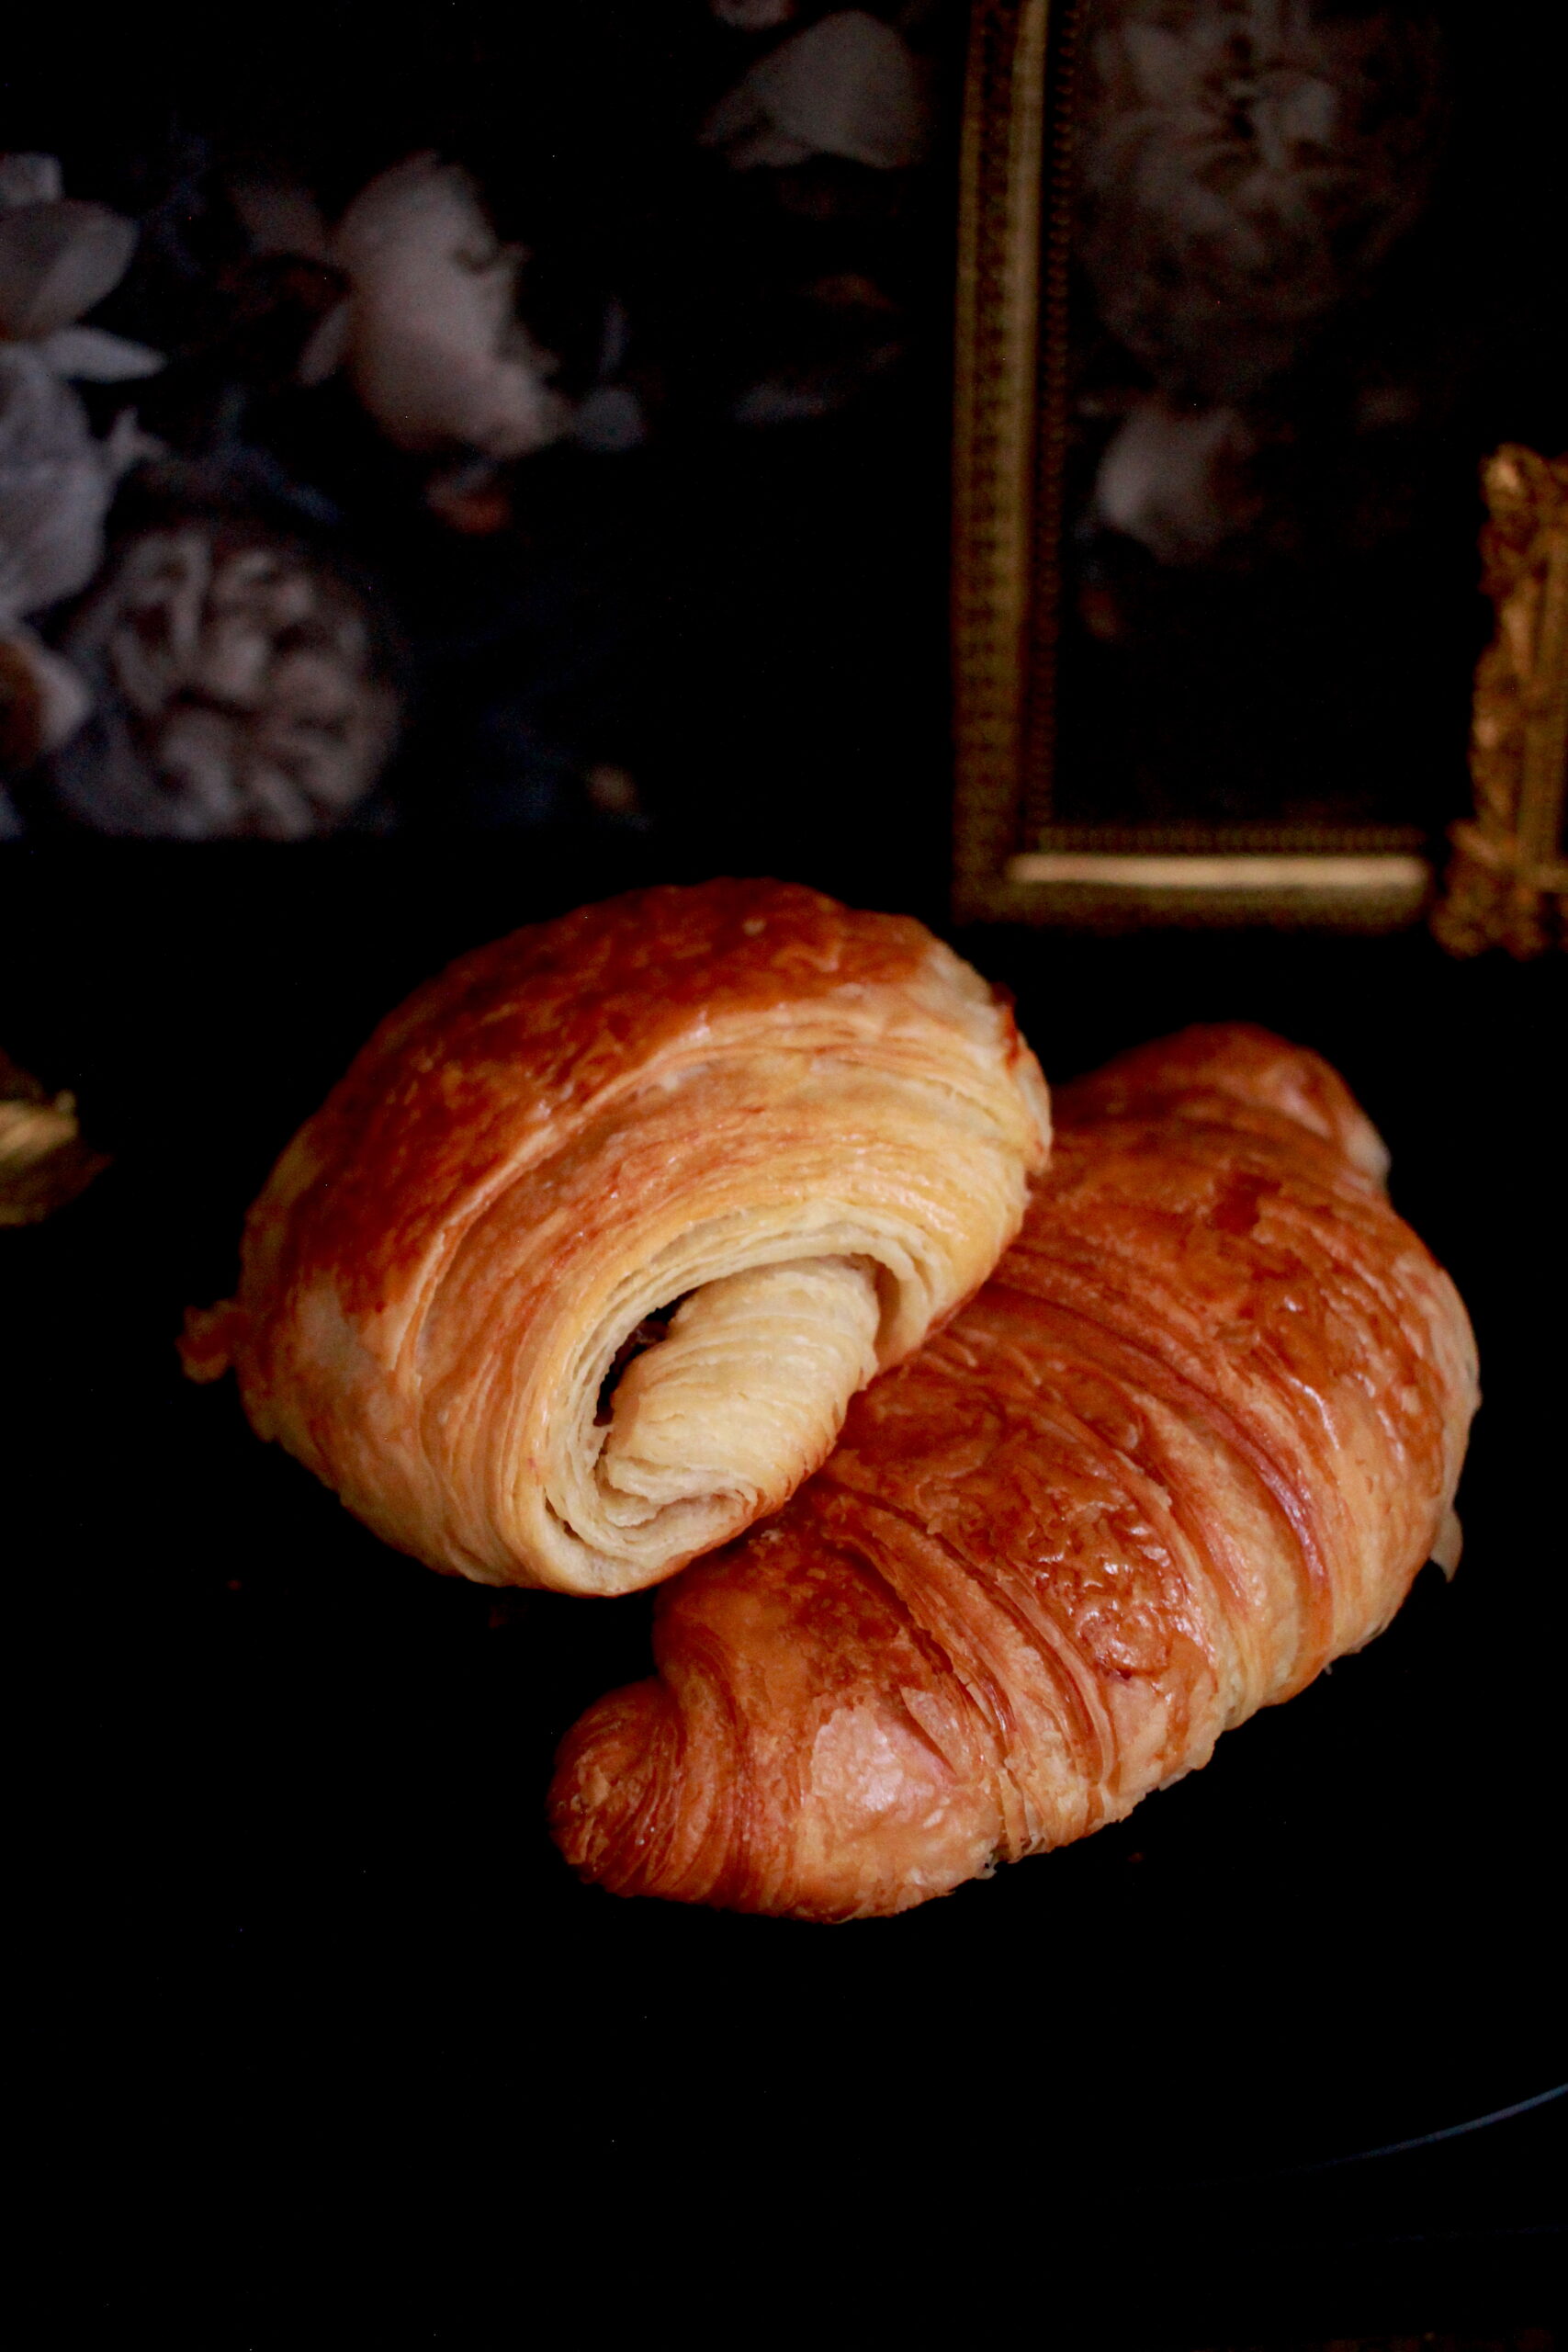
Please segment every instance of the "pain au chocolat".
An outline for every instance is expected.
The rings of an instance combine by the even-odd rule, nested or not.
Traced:
[[[551,1800],[556,1837],[579,1871],[614,1890],[824,1920],[900,1911],[1010,1860],[1081,1838],[1208,1758],[1221,1732],[1292,1692],[1386,1626],[1427,1556],[1458,1559],[1451,1505],[1477,1395],[1471,1329],[1454,1287],[1383,1195],[1383,1147],[1337,1077],[1317,1057],[1246,1027],[1200,1029],[1131,1054],[1056,1096],[1054,1159],[1017,1241],[977,1298],[919,1354],[857,1400],[829,1461],[777,1518],[691,1569],[659,1599],[654,1678],[593,1707],[564,1743]]]
[[[386,1541],[437,1567],[482,1580],[608,1595],[654,1583],[778,1507],[828,1453],[854,1392],[908,1354],[982,1283],[1016,1232],[1049,1141],[1046,1090],[1004,1001],[915,921],[852,910],[807,889],[753,880],[635,893],[516,933],[464,957],[389,1015],[280,1159],[246,1220],[237,1297],[186,1319],[186,1367],[197,1379],[234,1367],[251,1424],[294,1453]]]

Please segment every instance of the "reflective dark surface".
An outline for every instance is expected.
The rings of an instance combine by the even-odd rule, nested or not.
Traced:
[[[249,1436],[231,1390],[183,1385],[171,1344],[184,1306],[229,1283],[239,1217],[277,1149],[384,1008],[450,952],[549,908],[641,876],[584,865],[539,888],[523,865],[366,843],[330,851],[0,856],[0,969],[8,1049],[52,1086],[72,1085],[114,1168],[47,1227],[2,1234],[11,1677],[23,1729],[29,2057],[44,2086],[31,2174],[47,2212],[96,2216],[60,2288],[113,2324],[179,2298],[186,2239],[224,2270],[201,2341],[305,2342],[281,2283],[310,2245],[377,2246],[377,2293],[423,2250],[445,2249],[430,2310],[452,2328],[471,2306],[502,2313],[586,2222],[611,2278],[734,2260],[803,2294],[832,2255],[917,2282],[933,2242],[946,2285],[1027,2258],[1041,2314],[1097,2296],[1094,2341],[1185,2342],[1348,2328],[1540,2324],[1559,2255],[1551,2174],[1562,2109],[1354,2166],[1332,2162],[1529,2100],[1563,2075],[1555,1898],[1560,1875],[1562,1176],[1554,1152],[1566,1011],[1561,967],[1448,964],[1420,934],[1359,943],[1236,936],[969,940],[981,966],[1016,988],[1025,1029],[1056,1079],[1184,1020],[1240,1013],[1319,1046],[1341,1067],[1393,1148],[1395,1200],[1453,1272],[1478,1326],[1485,1399],[1461,1499],[1468,1548],[1453,1584],[1428,1568],[1388,1635],[1293,1702],[1227,1737],[1213,1764],[1111,1831],[898,1919],[830,1930],[617,1901],[576,1886],[545,1838],[541,1808],[553,1745],[587,1701],[641,1669],[647,1602],[590,1604],[446,1584],[379,1546],[293,1463]],[[874,902],[875,856],[807,876]]]

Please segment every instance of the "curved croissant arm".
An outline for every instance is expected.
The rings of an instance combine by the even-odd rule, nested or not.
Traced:
[[[438,1567],[484,1580],[609,1594],[653,1583],[779,1506],[828,1453],[855,1390],[908,1352],[982,1283],[1016,1231],[1049,1138],[1045,1087],[1007,1008],[968,967],[911,920],[851,911],[808,890],[762,881],[637,893],[514,934],[462,959],[393,1012],[285,1152],[247,1219],[238,1299],[187,1319],[186,1368],[199,1379],[235,1366],[252,1425],[298,1455],[386,1540]]]
[[[1198,1030],[1130,1056],[1058,1097],[1055,1154],[1019,1239],[980,1296],[916,1358],[858,1400],[829,1463],[773,1521],[690,1571],[661,1599],[655,1626],[659,1675],[593,1707],[564,1743],[551,1800],[557,1838],[580,1872],[615,1890],[825,1919],[899,1911],[1009,1860],[1080,1838],[1208,1758],[1218,1735],[1382,1629],[1428,1555],[1458,1558],[1451,1504],[1477,1392],[1470,1328],[1453,1286],[1381,1194],[1382,1145],[1331,1070],[1258,1031]]]

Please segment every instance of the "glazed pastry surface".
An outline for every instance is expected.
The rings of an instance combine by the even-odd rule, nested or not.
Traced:
[[[615,1890],[825,1920],[900,1911],[1007,1861],[1081,1838],[1208,1758],[1221,1731],[1293,1692],[1386,1626],[1427,1556],[1458,1559],[1452,1499],[1477,1395],[1470,1325],[1452,1284],[1382,1195],[1383,1147],[1328,1066],[1254,1029],[1197,1029],[1129,1055],[1057,1095],[1055,1154],[1016,1243],[979,1296],[919,1354],[857,1400],[831,1458],[777,1518],[690,1570],[659,1600],[656,1677],[593,1707],[564,1743],[551,1800],[557,1838],[578,1871]]]
[[[438,1567],[482,1580],[612,1594],[657,1581],[779,1506],[829,1453],[852,1395],[973,1295],[1020,1227],[1029,1176],[1044,1162],[1049,1124],[1044,1085],[1004,1001],[913,920],[853,912],[810,890],[761,881],[639,892],[523,932],[467,956],[393,1012],[285,1152],[246,1221],[238,1299],[189,1317],[183,1353],[195,1378],[235,1368],[252,1425],[298,1455],[387,1541]]]

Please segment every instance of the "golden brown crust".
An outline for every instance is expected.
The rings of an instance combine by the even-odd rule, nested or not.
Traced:
[[[551,1804],[558,1839],[580,1871],[615,1889],[826,1919],[899,1910],[1010,1860],[1081,1837],[1209,1757],[1218,1734],[1381,1631],[1438,1538],[1458,1476],[1476,1389],[1470,1329],[1452,1286],[1381,1194],[1378,1140],[1332,1070],[1258,1031],[1220,1027],[1140,1050],[1057,1097],[1055,1154],[1018,1240],[979,1297],[917,1356],[856,1400],[835,1453],[779,1518],[692,1569],[660,1600],[655,1681],[616,1694],[583,1717],[563,1747]]]
[[[464,957],[391,1014],[283,1156],[248,1219],[238,1301],[191,1321],[186,1357],[195,1377],[234,1362],[252,1423],[299,1455],[390,1542],[443,1568],[479,1577],[608,1592],[655,1580],[779,1503],[829,1447],[849,1395],[879,1365],[897,1361],[982,1282],[1021,1221],[1027,1177],[1044,1157],[1044,1087],[1005,1006],[916,922],[850,910],[813,891],[737,880],[633,894],[515,934]],[[748,1351],[768,1350],[785,1385],[775,1461],[757,1434],[770,1400],[760,1389],[749,1428],[719,1430],[713,1494],[700,1477],[714,1396]],[[644,1358],[607,1434],[594,1413],[601,1388],[634,1329],[687,1298],[666,1349]],[[682,1423],[649,1375],[656,1358],[680,1374]]]

